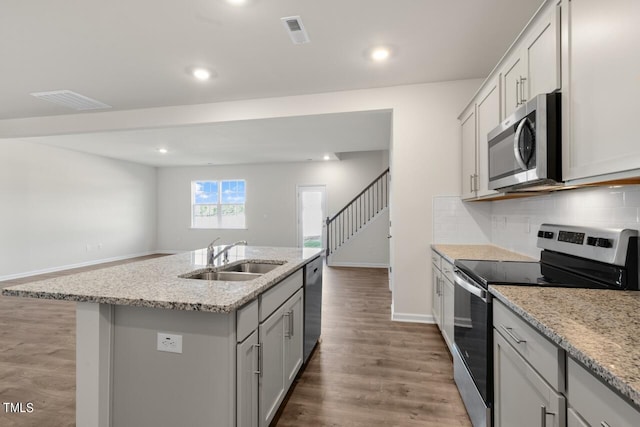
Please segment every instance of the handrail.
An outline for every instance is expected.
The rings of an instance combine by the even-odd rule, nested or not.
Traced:
[[[326,222],[326,257],[330,255],[357,233],[383,210],[389,206],[389,168],[387,168],[348,203],[332,217],[327,217]]]
[[[349,202],[336,214],[334,216],[327,220],[327,222],[332,222],[341,214],[352,204],[372,187],[382,178],[390,172],[390,168],[388,168],[375,179],[363,190]]]

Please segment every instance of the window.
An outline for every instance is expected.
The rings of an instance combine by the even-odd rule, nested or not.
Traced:
[[[222,180],[220,181],[192,181],[191,186],[191,209],[192,213],[191,228],[245,228],[245,215],[246,185],[244,180]]]

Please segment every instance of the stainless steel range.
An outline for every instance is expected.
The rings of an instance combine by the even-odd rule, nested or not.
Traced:
[[[459,260],[455,261],[454,354],[454,377],[474,427],[490,427],[492,423],[493,385],[492,298],[488,290],[488,285],[513,285],[592,288],[630,290],[639,290],[638,253],[638,231],[626,229],[609,229],[543,224],[538,233],[537,246],[542,249],[540,262],[520,262]]]

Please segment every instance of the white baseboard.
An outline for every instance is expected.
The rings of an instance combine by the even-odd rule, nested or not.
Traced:
[[[435,324],[436,322],[433,315],[414,314],[406,313],[396,313],[394,309],[393,302],[391,305],[391,320],[401,322],[419,323],[430,324]]]
[[[334,262],[330,260],[327,264],[330,267],[347,267],[370,268],[387,268],[390,266],[386,263],[377,263],[355,262]]]
[[[32,276],[50,273],[89,266],[123,260],[160,253],[165,253],[161,251],[150,251],[146,252],[121,256],[103,259],[95,260],[79,263],[66,265],[31,271],[2,276],[0,276],[0,281],[17,279]]]

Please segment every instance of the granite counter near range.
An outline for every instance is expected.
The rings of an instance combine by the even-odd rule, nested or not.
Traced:
[[[569,356],[578,361],[640,409],[640,292],[590,289],[536,287],[532,286],[490,286],[490,292],[566,352]]]
[[[537,261],[531,257],[513,252],[493,245],[444,244],[432,244],[431,248],[445,258],[452,264],[458,259],[486,260],[505,261]]]
[[[205,249],[81,273],[18,285],[3,289],[2,294],[6,296],[26,297],[119,305],[226,313],[233,311],[250,301],[313,259],[320,256],[321,250],[316,248],[288,248],[240,246],[231,250],[229,254],[229,265],[246,261],[282,264],[273,270],[253,280],[242,282],[237,281],[231,282],[188,279],[178,277],[188,273],[207,270]]]

